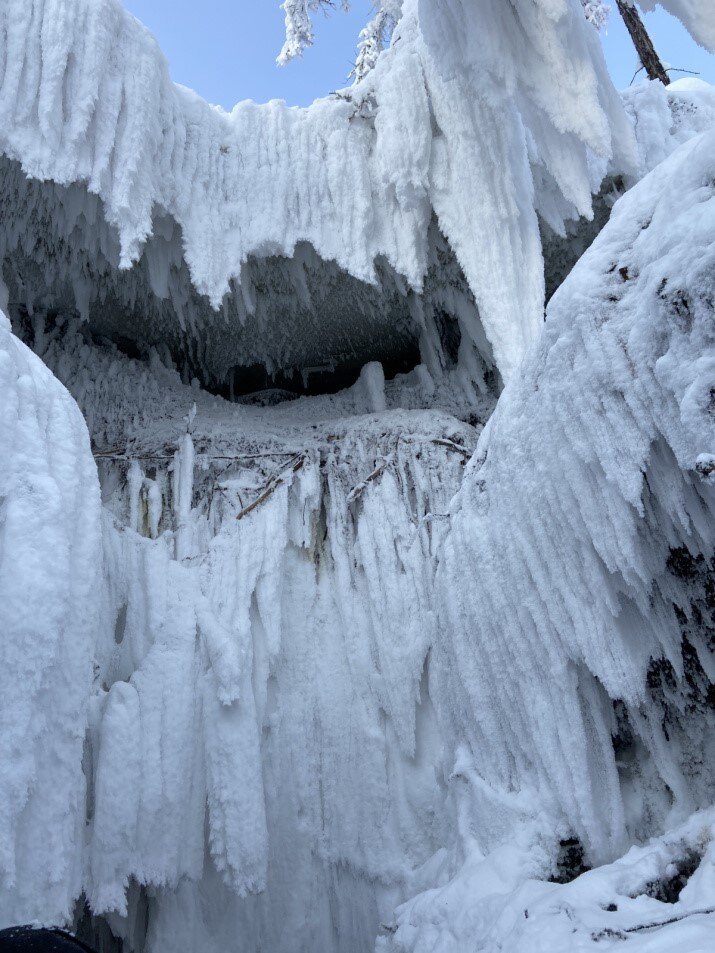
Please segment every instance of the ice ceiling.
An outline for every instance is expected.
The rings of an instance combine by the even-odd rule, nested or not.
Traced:
[[[478,30],[434,18],[430,7],[407,1],[393,47],[363,83],[301,109],[242,102],[229,114],[170,82],[164,59],[150,34],[114,0],[82,0],[72,3],[7,0],[0,7],[0,26],[6,39],[0,63],[0,151],[3,155],[0,248],[11,307],[28,312],[76,309],[96,332],[133,346],[164,345],[185,374],[216,388],[247,390],[253,380],[301,387],[334,373],[340,386],[370,360],[383,361],[388,375],[423,361],[434,377],[458,362],[464,381],[482,387],[484,374],[496,369],[505,380],[543,320],[544,282],[537,214],[558,233],[566,218],[590,214],[591,199],[611,161],[621,172],[634,165],[634,143],[620,103],[607,82],[597,38],[577,9],[536,21],[528,3],[508,6],[514,30],[527,30],[530,40],[515,57],[508,32],[484,20]],[[555,80],[570,70],[593,92],[578,97]],[[467,50],[457,40],[459,34],[477,37]]]

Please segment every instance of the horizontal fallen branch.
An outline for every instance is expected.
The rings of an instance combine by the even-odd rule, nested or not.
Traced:
[[[471,451],[453,441],[443,438],[436,438],[430,441],[436,445],[445,447],[459,453],[468,458],[472,456],[473,451]]]
[[[673,916],[663,920],[644,923],[629,927],[607,928],[592,934],[592,940],[597,941],[603,939],[626,938],[626,934],[637,933],[666,926],[686,919],[693,916],[715,914],[715,907],[690,911],[681,915]]]
[[[133,454],[118,450],[103,451],[94,449],[93,456],[96,460],[113,460],[127,462],[136,461],[170,461],[174,459],[175,451],[151,454]],[[210,461],[218,461],[239,462],[260,459],[273,459],[277,457],[290,457],[295,456],[295,451],[285,451],[265,452],[252,454],[230,455],[207,454],[197,449],[196,454]]]

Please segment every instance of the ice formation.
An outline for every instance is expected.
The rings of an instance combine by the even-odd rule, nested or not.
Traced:
[[[551,301],[544,334],[503,394],[470,462],[452,517],[436,582],[445,613],[434,661],[443,656],[459,721],[456,735],[468,739],[454,772],[466,791],[461,850],[442,870],[442,883],[404,906],[384,948],[395,951],[533,949],[541,932],[553,938],[580,926],[541,918],[569,910],[574,898],[610,902],[598,885],[607,870],[563,891],[518,882],[545,876],[555,837],[581,846],[589,863],[613,859],[627,844],[671,825],[713,802],[713,555],[715,548],[713,465],[715,368],[713,301],[715,266],[715,134],[711,131],[684,145],[617,203],[608,225]],[[640,868],[630,854],[614,872],[611,890],[627,894],[633,881],[657,880],[666,865],[646,851]],[[636,918],[667,921],[667,908],[643,902],[615,923],[614,938]],[[689,945],[672,947],[670,932],[649,949],[701,949],[694,938],[715,928],[714,904],[708,902],[708,923],[695,926]],[[522,923],[524,907],[543,896],[535,923]],[[713,887],[712,856],[707,852],[699,883]],[[473,585],[460,587],[465,565],[476,567]],[[710,843],[709,821],[704,821],[699,860]],[[579,938],[573,949],[592,949],[588,939]],[[701,836],[696,818],[689,829]]]
[[[713,929],[713,638],[715,95],[704,83],[646,84],[618,99],[579,0],[405,2],[392,44],[361,83],[302,110],[242,103],[229,115],[171,84],[154,40],[113,0],[0,0],[0,250],[13,331],[0,325],[0,746],[0,923],[71,924],[104,952],[181,953],[268,950],[272,953],[464,953],[475,950],[604,949],[627,938],[633,949],[699,951]],[[301,397],[263,384],[316,379],[335,364],[352,370],[341,392]],[[612,219],[563,283],[562,278],[593,237],[579,232],[600,188],[593,232]],[[683,19],[707,41],[707,11],[682,0]],[[543,323],[544,280],[558,285]],[[226,380],[227,401],[201,387]]]
[[[715,49],[715,12],[709,0],[638,0],[639,6],[644,10],[648,11],[660,6],[680,19],[698,43],[707,49]]]
[[[461,269],[461,295],[449,317],[458,322],[465,344],[462,362],[478,379],[485,363],[507,377],[543,322],[543,278],[536,210],[558,232],[567,217],[586,215],[610,160],[621,172],[633,167],[632,133],[607,75],[597,36],[576,0],[514,2],[497,17],[489,4],[457,5],[447,18],[430,3],[406,2],[393,44],[363,83],[300,109],[240,102],[229,115],[169,81],[166,64],[152,37],[113,0],[3,0],[0,102],[0,153],[22,167],[23,176],[3,165],[3,258],[18,264],[7,276],[12,295],[29,308],[74,304],[83,315],[126,338],[152,343],[180,341],[188,351],[205,349],[209,372],[220,381],[228,369],[227,339],[233,366],[261,360],[281,370],[319,362],[301,353],[301,340],[321,331],[343,336],[331,348],[338,358],[350,347],[349,333],[371,321],[389,342],[395,327],[419,342],[423,360],[439,365],[429,293],[422,295],[433,249],[429,224],[435,219]],[[344,274],[354,279],[338,301],[312,300],[301,248],[320,261],[324,288]],[[277,293],[266,295],[261,262],[281,261]],[[227,328],[221,359],[205,341]],[[400,288],[400,308],[390,302],[391,284]],[[277,303],[293,298],[285,316]],[[375,284],[387,269],[387,289]],[[356,342],[363,363],[370,358]]]
[[[5,925],[39,918],[61,923],[82,888],[82,857],[77,848],[82,839],[85,814],[85,777],[82,771],[82,756],[98,619],[93,591],[100,552],[100,492],[86,426],[74,401],[43,363],[11,334],[8,319],[0,312],[0,725],[0,921]]]

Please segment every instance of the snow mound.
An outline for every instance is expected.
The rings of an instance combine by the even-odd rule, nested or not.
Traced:
[[[535,870],[534,855],[523,849],[502,850],[486,859],[473,855],[454,880],[421,896],[398,909],[391,935],[378,939],[377,953],[467,953],[478,949],[482,953],[528,953],[546,949],[579,953],[600,953],[624,948],[635,953],[701,953],[711,948],[715,921],[712,881],[715,877],[714,814],[712,809],[695,814],[671,832],[640,847],[633,847],[616,862],[585,872],[566,884],[526,878]]]
[[[0,313],[0,633],[0,921],[4,924],[34,921],[53,923],[66,921],[82,885],[82,844],[85,815],[85,783],[82,760],[98,618],[99,514],[99,484],[85,424],[74,401],[36,356],[11,334],[8,320]]]

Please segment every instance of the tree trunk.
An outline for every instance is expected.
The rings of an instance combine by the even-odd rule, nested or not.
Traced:
[[[637,10],[628,0],[616,0],[619,11],[625,23],[635,47],[642,65],[645,69],[650,80],[660,80],[664,85],[668,85],[670,81],[668,76],[648,34]]]

